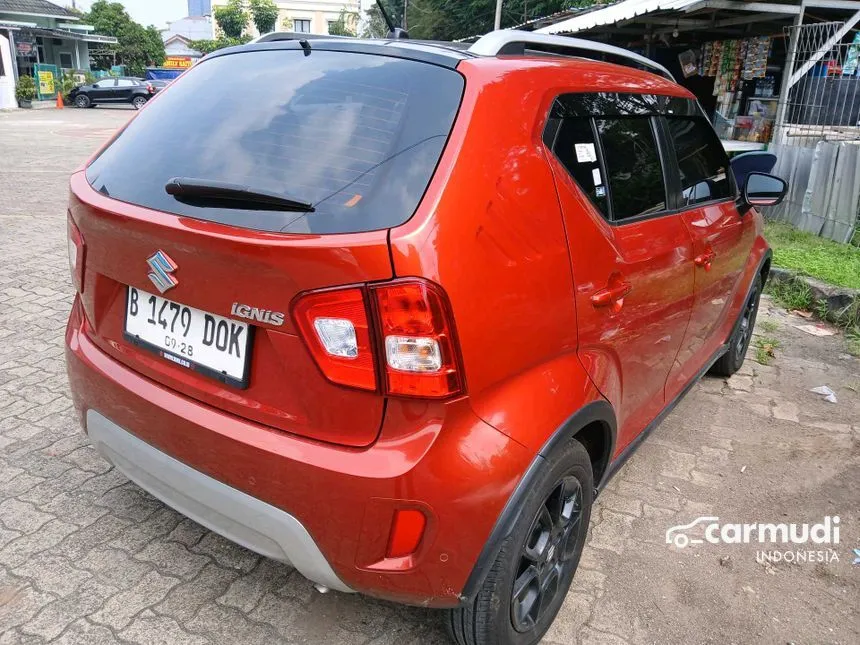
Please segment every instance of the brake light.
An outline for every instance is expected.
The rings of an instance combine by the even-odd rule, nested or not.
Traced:
[[[83,238],[72,217],[69,211],[67,217],[68,243],[69,264],[71,276],[73,284],[78,292],[83,292],[83,282],[85,255],[86,248]]]
[[[441,287],[422,279],[411,278],[361,287],[347,287],[307,293],[295,301],[292,310],[294,319],[321,371],[332,382],[362,389],[380,391],[384,394],[428,398],[443,398],[463,393],[463,382],[449,305]],[[377,383],[377,373],[381,378],[381,383]]]
[[[389,394],[436,398],[451,396],[462,391],[461,372],[454,339],[452,319],[446,296],[439,286],[424,280],[406,279],[371,287],[384,349],[386,390]]]
[[[154,86],[150,84],[147,84],[146,87],[149,94],[150,92],[150,94],[154,93]]]
[[[309,293],[298,300],[293,307],[293,315],[296,324],[301,331],[315,360],[326,377],[332,382],[368,390],[376,390],[377,386],[367,313],[362,288],[355,287]]]

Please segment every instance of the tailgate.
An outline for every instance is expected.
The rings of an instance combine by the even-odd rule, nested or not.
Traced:
[[[93,190],[81,171],[71,178],[70,212],[86,244],[82,298],[89,325],[88,335],[104,352],[160,384],[226,411],[294,434],[355,447],[370,445],[379,433],[385,400],[377,394],[336,386],[324,378],[294,327],[289,314],[290,302],[298,293],[317,288],[392,278],[386,230],[323,236],[276,234],[242,229],[160,212],[114,200]],[[124,337],[127,286],[161,296],[149,276],[152,269],[146,260],[160,250],[177,265],[171,275],[177,282],[162,297],[220,317],[252,325],[246,386],[227,384],[197,370],[167,360],[151,349],[135,344]],[[235,314],[234,304],[284,314],[281,326],[277,316],[256,316],[262,320],[249,320]]]

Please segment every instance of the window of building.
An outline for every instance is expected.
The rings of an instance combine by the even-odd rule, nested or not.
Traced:
[[[734,191],[729,171],[728,158],[713,129],[703,118],[671,117],[667,118],[669,133],[675,148],[681,181],[682,204],[689,205],[733,197]]]
[[[311,33],[311,23],[310,19],[293,19],[293,31],[301,33]]]
[[[73,69],[73,62],[71,53],[67,52],[60,52],[59,55],[60,67],[63,69]]]
[[[652,126],[652,117],[599,118],[595,120],[602,146],[612,203],[612,218],[617,221],[660,212],[666,209],[666,195],[661,161]]]
[[[329,34],[331,34],[334,27],[337,23],[337,21],[329,20],[327,22],[327,30]]]

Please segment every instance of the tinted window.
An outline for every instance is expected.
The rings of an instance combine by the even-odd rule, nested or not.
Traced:
[[[185,216],[264,231],[306,233],[333,233],[373,230],[399,225],[411,217],[428,185],[445,144],[459,106],[464,83],[458,72],[426,63],[383,56],[315,50],[306,56],[301,49],[274,49],[242,52],[205,59],[183,74],[166,93],[150,104],[87,169],[87,178],[96,190],[119,200]],[[240,184],[314,204],[314,213],[217,208],[183,203],[166,193],[165,184],[175,176]]]
[[[94,84],[94,87],[99,88],[104,88],[113,87],[115,84],[115,80],[113,79],[106,80],[100,81]]]
[[[553,150],[582,190],[607,218],[608,217],[607,190],[597,156],[597,148],[591,119],[578,117],[562,119]]]
[[[734,195],[734,188],[731,182],[727,155],[710,125],[703,118],[686,118],[668,117],[668,121],[670,136],[674,143],[681,180],[682,202],[689,205],[713,200],[729,198]]]
[[[666,201],[663,174],[659,155],[649,116],[623,118],[595,119],[596,124],[600,135],[611,194],[613,220],[619,220],[658,212],[666,209]]]
[[[133,81],[126,79],[118,79],[117,82],[117,87],[130,87],[135,85],[137,84]]]

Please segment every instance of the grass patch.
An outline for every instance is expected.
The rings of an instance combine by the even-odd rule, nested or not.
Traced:
[[[846,345],[849,353],[860,358],[860,327],[855,326],[850,328],[846,332]],[[860,380],[856,383],[860,384]]]
[[[778,339],[765,335],[755,338],[756,356],[756,362],[762,365],[769,365],[771,360],[775,357],[775,350],[780,347],[780,343]]]
[[[795,310],[808,311],[812,305],[812,294],[809,288],[804,282],[797,280],[793,280],[782,282],[778,282],[774,280],[769,280],[765,291],[771,295],[781,305],[790,310]]]
[[[766,222],[764,235],[773,248],[773,265],[798,271],[810,276],[838,286],[860,289],[860,248],[849,244],[841,244],[801,231],[787,224],[776,222]]]
[[[767,334],[772,334],[779,330],[779,326],[776,322],[769,320],[765,320],[757,322],[757,327],[759,327],[761,331]]]

